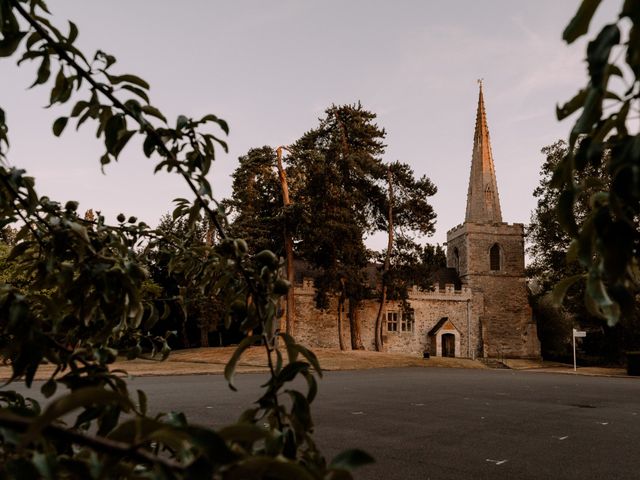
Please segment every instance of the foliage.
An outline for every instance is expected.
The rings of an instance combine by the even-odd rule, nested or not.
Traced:
[[[227,134],[227,122],[211,114],[196,120],[180,115],[171,127],[161,112],[149,102],[149,84],[135,75],[114,73],[115,57],[99,50],[90,62],[74,45],[79,29],[70,21],[67,35],[53,25],[44,0],[0,0],[0,56],[39,62],[35,85],[50,85],[50,104],[74,103],[69,114],[53,122],[53,135],[60,135],[70,121],[95,123],[105,151],[100,160],[102,167],[117,159],[133,136],[142,135],[144,154],[157,160],[156,169],[178,173],[190,188],[195,200],[178,199],[174,215],[192,229],[205,217],[214,227],[220,240],[215,244],[177,245],[161,230],[152,230],[134,217],[119,216],[117,225],[109,226],[100,214],[95,219],[78,217],[76,201],[62,204],[37,195],[34,180],[19,169],[0,164],[0,226],[17,226],[18,232],[7,260],[24,272],[29,283],[26,288],[7,282],[0,284],[0,353],[13,369],[12,381],[23,379],[29,388],[43,361],[56,365],[51,378],[40,387],[48,399],[62,386],[68,389],[44,406],[7,389],[0,390],[0,478],[289,478],[293,479],[350,478],[348,469],[371,460],[360,452],[346,452],[328,465],[313,442],[310,406],[317,392],[316,377],[322,374],[315,356],[288,336],[274,334],[278,299],[287,289],[287,282],[277,277],[281,261],[268,250],[251,255],[245,240],[228,238],[218,214],[207,178],[217,147],[227,148],[218,131],[211,133],[211,125]],[[188,424],[183,414],[148,416],[148,400],[141,390],[132,397],[123,378],[109,368],[117,355],[168,354],[166,339],[147,333],[162,316],[164,299],[153,298],[145,254],[166,251],[174,252],[168,270],[184,284],[225,300],[225,324],[236,322],[243,332],[262,331],[260,335],[246,336],[227,366],[224,373],[232,389],[234,368],[246,347],[261,344],[269,358],[270,376],[255,407],[246,411],[236,424],[217,431]],[[6,162],[9,132],[4,111],[0,111],[0,159]],[[304,394],[289,384],[300,376],[308,383]],[[280,348],[286,348],[286,363]]]
[[[425,292],[433,289],[434,275],[440,269],[446,267],[446,255],[442,246],[429,244],[422,246],[409,239],[399,237],[394,247],[388,281],[389,288],[388,295],[389,299],[396,299],[403,300],[408,298],[409,291],[414,285]]]
[[[584,274],[586,269],[578,260],[567,256],[571,243],[571,236],[562,229],[556,211],[559,205],[561,193],[553,186],[553,172],[567,155],[568,145],[562,140],[541,149],[546,158],[542,166],[540,183],[534,192],[537,202],[527,233],[529,245],[528,252],[532,258],[527,274],[534,279],[538,290],[531,298],[538,324],[544,358],[559,358],[568,353],[572,326],[587,330],[588,334],[582,345],[585,355],[609,361],[619,361],[625,349],[632,348],[638,340],[639,323],[637,314],[633,310],[614,328],[601,325],[601,320],[587,309],[583,300],[585,291],[584,283],[576,282],[566,290],[563,308],[554,308],[549,301],[549,296],[554,286],[566,278],[574,278]],[[585,187],[575,199],[573,206],[573,215],[580,224],[592,211],[590,199],[600,185],[607,185],[609,181],[607,174],[600,165],[590,165],[574,177],[577,183],[583,182],[585,178],[598,178],[601,184]]]
[[[380,182],[384,181],[386,173],[381,158],[385,146],[382,142],[386,133],[374,123],[376,115],[363,108],[360,104],[328,107],[318,127],[306,133],[292,147],[288,160],[293,176],[305,179],[291,192],[300,211],[297,248],[301,255],[321,272],[315,280],[318,307],[328,307],[328,294],[336,294],[340,297],[338,312],[340,316],[344,302],[348,299],[352,349],[363,349],[357,315],[359,302],[371,293],[364,270],[368,262],[368,253],[363,240],[365,234],[375,231],[382,223],[381,218],[385,195]]]
[[[231,210],[233,220],[230,226],[230,233],[235,236],[245,238],[252,238],[251,249],[256,252],[266,249],[270,250],[279,255],[284,255],[282,234],[284,223],[284,215],[281,198],[280,187],[276,170],[276,153],[272,147],[265,147],[251,149],[248,153],[238,159],[239,164],[233,175],[233,195],[225,203]]]
[[[640,96],[640,2],[625,0],[618,19],[613,23],[605,25],[587,46],[588,83],[569,102],[557,108],[557,117],[562,120],[574,113],[579,113],[570,134],[567,155],[554,170],[553,185],[561,190],[557,211],[561,225],[573,239],[569,255],[571,260],[576,259],[587,270],[586,274],[568,279],[559,285],[557,291],[559,298],[570,283],[578,278],[586,278],[586,303],[590,311],[607,319],[610,325],[617,323],[621,315],[628,315],[635,307],[635,298],[638,288],[638,266],[640,232],[638,223],[640,216],[640,139],[634,118],[637,113]],[[584,0],[562,35],[568,44],[587,33],[590,21],[601,0]],[[590,196],[591,210],[584,219],[576,218],[574,207],[583,193],[592,189],[597,191]],[[590,168],[601,168],[612,180],[604,185],[600,178],[584,174]],[[602,156],[605,151],[611,152],[609,156]]]
[[[438,267],[446,266],[443,248],[430,245],[423,247],[417,242],[417,236],[424,237],[431,235],[435,230],[436,215],[428,199],[437,193],[437,188],[426,175],[416,179],[413,171],[409,165],[395,161],[388,165],[388,179],[393,185],[393,195],[386,197],[382,209],[388,212],[391,205],[391,227],[387,218],[384,230],[393,229],[390,265],[385,284],[391,289],[389,293],[391,298],[406,297],[406,289],[414,284],[428,290],[431,286],[432,275]]]
[[[153,328],[153,332],[160,333],[168,331],[176,331],[175,340],[171,341],[174,337],[170,337],[170,345],[188,348],[196,344],[193,335],[199,334],[199,346],[204,347],[208,346],[209,332],[222,330],[224,305],[214,292],[203,291],[196,278],[185,277],[174,265],[179,264],[187,252],[198,251],[205,257],[208,253],[207,244],[212,242],[213,232],[207,221],[197,221],[190,227],[182,216],[176,219],[167,214],[161,218],[157,230],[162,235],[162,247],[156,241],[151,248],[147,248],[145,257],[150,277],[160,290],[156,297],[163,298],[167,309],[164,316]]]

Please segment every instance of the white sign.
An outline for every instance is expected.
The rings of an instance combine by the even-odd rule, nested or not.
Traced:
[[[586,337],[586,331],[579,331],[574,328],[573,331],[573,339],[572,337],[573,343],[573,355],[574,367],[574,371],[577,371],[576,352],[576,344],[575,339],[578,338],[582,337]]]

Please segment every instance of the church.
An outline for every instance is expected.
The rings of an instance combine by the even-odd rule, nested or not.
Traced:
[[[400,301],[389,301],[384,305],[383,334],[383,351],[421,355],[475,358],[540,358],[540,347],[536,327],[529,304],[524,267],[524,225],[519,223],[510,224],[503,222],[482,89],[480,85],[467,198],[466,215],[463,223],[448,231],[446,245],[447,267],[432,290],[423,292],[414,286],[407,299],[410,309],[404,309]],[[298,341],[313,347],[339,348],[339,344],[335,298],[327,310],[322,311],[315,308],[313,280],[305,277],[295,290],[296,325],[294,333]],[[379,305],[377,300],[362,302],[359,313],[362,340],[367,350],[374,350],[374,327]],[[349,322],[343,322],[343,345],[350,345]]]

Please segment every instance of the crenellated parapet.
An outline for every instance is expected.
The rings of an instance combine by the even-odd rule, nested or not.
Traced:
[[[435,284],[433,290],[423,290],[415,285],[408,291],[408,300],[430,300],[453,301],[467,301],[472,299],[472,289],[464,285],[461,289],[456,290],[453,284],[446,284],[444,289]],[[311,296],[315,295],[315,289],[313,279],[308,278],[304,278],[302,284],[295,285],[295,294],[303,296]]]
[[[446,284],[443,290],[436,285],[433,290],[429,291],[420,290],[415,284],[409,292],[409,300],[430,300],[453,301],[468,301],[472,299],[472,292],[471,288],[464,286],[458,290],[455,289],[453,284]]]

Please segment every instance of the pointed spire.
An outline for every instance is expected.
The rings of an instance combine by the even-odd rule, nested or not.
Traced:
[[[479,94],[470,177],[468,191],[466,215],[465,222],[482,223],[497,223],[502,222],[502,218],[489,134],[484,103],[482,84],[482,80],[478,80],[479,86]]]

